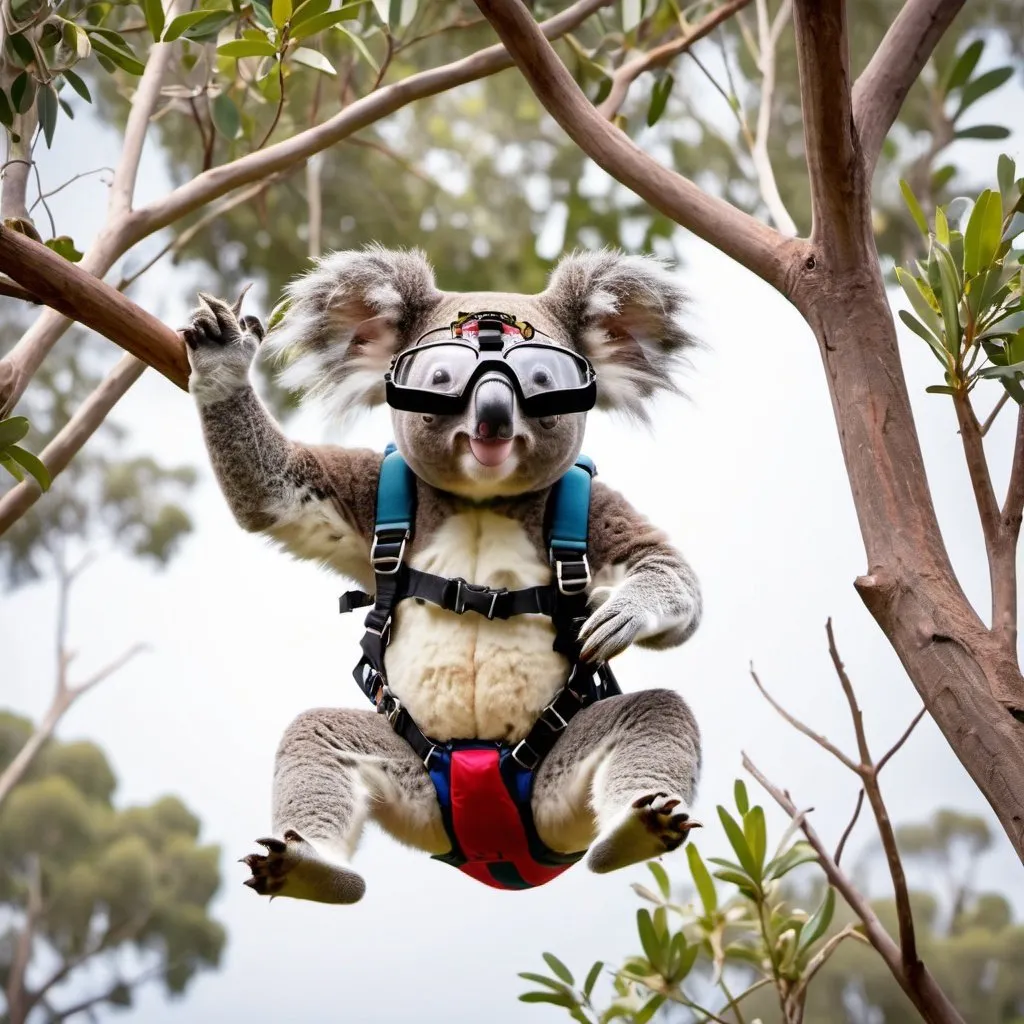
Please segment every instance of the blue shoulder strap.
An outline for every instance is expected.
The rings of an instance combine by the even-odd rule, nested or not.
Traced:
[[[414,518],[415,496],[415,480],[412,472],[402,457],[393,446],[389,445],[381,467],[378,485],[375,530],[378,535],[386,531],[404,531],[411,536]]]
[[[580,456],[577,462],[554,486],[548,544],[550,549],[564,550],[587,553],[591,480],[596,473],[594,462],[585,456]]]

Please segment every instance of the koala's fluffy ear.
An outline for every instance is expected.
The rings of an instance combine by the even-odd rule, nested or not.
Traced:
[[[592,362],[597,373],[598,407],[623,412],[642,420],[647,420],[647,401],[657,390],[678,391],[671,375],[683,361],[685,352],[697,344],[682,325],[682,314],[687,303],[687,295],[663,262],[652,256],[630,255],[611,250],[577,252],[563,258],[552,273],[549,284],[539,300],[568,331],[573,345]]]
[[[391,250],[375,245],[363,249],[335,252],[317,261],[314,269],[292,282],[285,291],[290,304],[285,315],[269,334],[265,345],[286,364],[281,373],[281,384],[322,400],[331,412],[339,416],[384,402],[383,377],[395,352],[412,340],[441,300],[430,264],[420,250]]]

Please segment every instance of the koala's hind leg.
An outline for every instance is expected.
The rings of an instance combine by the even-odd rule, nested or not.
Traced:
[[[350,863],[367,817],[372,817],[399,840],[432,853],[448,852],[449,847],[434,789],[425,768],[408,744],[375,712],[350,709],[316,709],[301,714],[287,729],[277,751],[274,776],[273,809],[274,837],[258,840],[268,852],[244,858],[254,874],[245,882],[261,894],[292,897],[330,903],[352,903],[361,899],[366,883]]]
[[[700,741],[698,728],[689,707],[677,693],[665,690],[648,690],[605,699],[576,715],[540,768],[535,783],[533,801],[534,816],[541,839],[553,849],[566,853],[588,848],[587,864],[594,872],[606,872],[654,857],[681,846],[694,824],[686,813],[693,799],[700,766]]]

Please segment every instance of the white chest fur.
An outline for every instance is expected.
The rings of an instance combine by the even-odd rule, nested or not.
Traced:
[[[397,607],[392,638],[385,662],[390,687],[425,734],[439,740],[474,738],[513,741],[522,738],[565,680],[568,669],[566,660],[552,650],[554,632],[550,619],[541,615],[520,615],[505,621],[489,620],[470,611],[461,616],[409,598]],[[552,574],[518,522],[489,511],[474,510],[451,517],[437,532],[428,545],[411,558],[412,566],[444,577],[458,577],[494,588],[515,589],[548,583]]]

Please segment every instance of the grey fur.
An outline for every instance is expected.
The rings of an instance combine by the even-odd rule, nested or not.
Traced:
[[[293,382],[322,395],[340,412],[382,400],[381,377],[394,352],[466,309],[499,308],[528,320],[556,341],[589,354],[607,383],[603,400],[642,416],[642,402],[658,387],[670,388],[670,367],[692,342],[679,323],[683,293],[658,261],[603,252],[566,258],[541,296],[441,293],[421,253],[394,253],[374,247],[360,253],[334,253],[288,289],[293,305],[267,341],[289,365]],[[367,586],[373,583],[369,552],[381,455],[373,452],[297,444],[284,437],[248,381],[260,334],[258,324],[217,299],[204,295],[184,332],[192,368],[191,383],[217,479],[239,524],[275,539],[296,556],[317,560]],[[282,739],[275,771],[274,828],[261,853],[247,858],[256,892],[347,903],[362,896],[364,882],[348,862],[367,815],[403,841],[435,853],[448,848],[433,789],[421,764],[380,715],[339,709],[309,712],[299,717]],[[685,702],[669,691],[649,691],[600,703],[575,717],[538,775],[535,805],[542,834],[557,849],[582,850],[598,836],[589,864],[599,872],[663,852],[683,842],[700,759],[699,733]],[[500,469],[482,468],[470,453],[473,402],[464,414],[445,418],[393,412],[394,437],[418,479],[416,524],[409,557],[454,558],[445,530],[454,522],[476,523],[484,509],[501,536],[518,529],[520,580],[489,584],[519,586],[549,581],[542,523],[550,488],[579,455],[585,417],[578,415],[531,421],[514,412],[512,454]],[[698,583],[686,560],[622,496],[597,481],[592,492],[589,557],[595,576],[590,595],[594,611],[583,627],[587,657],[606,660],[634,642],[657,648],[678,644],[694,632],[702,612]],[[548,639],[543,664],[557,674],[537,684],[519,710],[542,707],[564,681]],[[461,737],[521,738],[524,726],[498,702],[485,732]],[[458,631],[500,626],[466,617],[456,623]],[[495,633],[481,634],[468,643],[496,643]],[[478,667],[474,701],[483,700]]]

